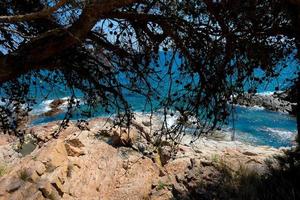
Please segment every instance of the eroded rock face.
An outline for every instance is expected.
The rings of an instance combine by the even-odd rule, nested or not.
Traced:
[[[239,169],[241,164],[247,167],[263,172],[265,168],[264,160],[270,156],[281,153],[280,150],[267,147],[254,147],[237,142],[215,141],[203,138],[195,143],[193,147],[183,144],[178,146],[176,154],[169,154],[170,150],[168,145],[159,151],[164,158],[157,162],[155,158],[160,154],[148,155],[144,154],[137,148],[133,148],[121,146],[115,147],[96,137],[100,130],[95,127],[106,129],[105,137],[112,137],[117,134],[103,126],[104,122],[102,118],[91,122],[92,126],[90,131],[81,131],[73,125],[61,133],[58,139],[51,138],[51,131],[58,127],[55,123],[33,128],[40,138],[45,138],[41,147],[16,162],[4,176],[0,178],[0,199],[92,199],[111,200],[128,199],[133,200],[148,199],[159,200],[177,198],[182,199],[187,198],[192,194],[196,194],[205,199],[210,191],[199,190],[199,185],[205,183],[212,186],[219,179],[218,163],[223,162],[233,171]],[[140,142],[144,145],[143,149],[149,149],[143,140],[138,140],[138,133],[136,129],[133,135],[125,133],[118,136],[120,140],[129,141],[138,147]]]

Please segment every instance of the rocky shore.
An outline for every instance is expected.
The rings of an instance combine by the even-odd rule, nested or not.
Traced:
[[[288,91],[284,91],[286,92],[281,92],[270,94],[252,94],[246,93],[243,95],[237,98],[235,103],[239,105],[241,105],[249,107],[256,107],[254,106],[262,107],[266,109],[271,111],[280,112],[293,115],[296,115],[296,106],[297,104],[295,100],[295,94],[292,93]]]
[[[273,156],[283,154],[285,150],[264,146],[256,147],[237,142],[215,140],[203,137],[192,145],[188,142],[191,138],[187,137],[175,147],[167,143],[158,148],[152,145],[147,139],[155,128],[146,116],[137,116],[130,131],[120,128],[111,128],[111,121],[105,118],[98,118],[89,121],[85,131],[71,123],[69,127],[61,132],[58,138],[53,138],[53,132],[58,128],[58,124],[54,122],[31,128],[30,132],[37,140],[38,144],[34,151],[23,157],[13,150],[14,146],[13,140],[0,136],[0,164],[3,169],[0,179],[0,199],[104,199],[128,199],[132,200],[147,199],[159,200],[168,199],[192,199],[196,197],[200,199],[216,199],[224,194],[216,193],[224,185],[223,180],[224,170],[229,173],[238,173],[241,169],[254,172],[258,174],[264,173],[267,169],[267,164],[276,163]],[[13,155],[7,152],[15,152]]]

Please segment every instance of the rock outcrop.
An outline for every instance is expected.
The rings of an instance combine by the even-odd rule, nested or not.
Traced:
[[[296,115],[296,103],[292,102],[289,101],[285,93],[275,93],[271,95],[253,94],[245,93],[244,95],[237,98],[235,103],[249,107],[256,107],[254,106],[262,107],[268,110],[285,113],[293,115]]]
[[[58,99],[54,100],[49,104],[50,110],[42,114],[44,116],[49,116],[47,117],[54,116],[63,112],[63,110],[59,107],[62,106],[65,102],[66,104],[66,100],[62,99]]]
[[[144,199],[148,197],[151,190],[152,183],[159,174],[159,167],[149,158],[129,148],[116,148],[100,140],[95,139],[94,134],[88,131],[74,131],[75,127],[69,127],[75,132],[68,134],[62,133],[60,138],[56,139],[48,140],[41,148],[36,150],[29,155],[21,159],[15,167],[0,180],[0,199],[99,199]],[[53,124],[52,130],[57,125]]]
[[[6,168],[6,167],[14,164],[15,163],[21,158],[21,154],[15,151],[15,145],[14,141],[17,139],[13,137],[8,135],[4,135],[0,133],[0,168]]]
[[[218,167],[220,163],[224,163],[232,170],[238,170],[241,165],[263,173],[266,167],[264,160],[282,152],[281,150],[267,147],[255,147],[238,142],[215,141],[203,138],[199,140],[192,146],[183,143],[177,147],[176,153],[172,152],[167,146],[163,149],[150,151],[145,138],[140,138],[138,129],[132,128],[132,135],[124,131],[116,133],[106,125],[107,119],[100,118],[89,121],[89,130],[81,131],[72,124],[55,139],[50,134],[58,127],[55,123],[33,128],[31,133],[35,132],[36,137],[40,137],[40,147],[34,150],[31,154],[17,160],[4,176],[0,178],[0,199],[99,199],[103,200],[124,199],[136,200],[143,199],[159,200],[176,198],[183,199],[195,192],[200,197],[206,197],[210,192],[199,189],[199,185],[205,183],[209,185],[218,181]],[[111,145],[110,140],[117,135],[119,136],[119,144],[127,146],[130,143],[137,148]],[[147,130],[147,124],[140,123],[139,129]],[[161,160],[154,159],[160,154],[166,157]],[[140,151],[141,147],[142,143],[145,151]]]

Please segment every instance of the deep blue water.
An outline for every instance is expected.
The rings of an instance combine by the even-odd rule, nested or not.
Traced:
[[[294,145],[294,139],[297,133],[296,118],[282,113],[274,112],[266,110],[262,108],[248,108],[237,106],[236,111],[234,115],[235,120],[233,126],[233,122],[231,120],[228,130],[233,131],[233,127],[235,127],[235,131],[236,139],[242,141],[258,145],[267,145],[275,147],[288,146]]]
[[[248,108],[237,106],[235,110],[234,116],[230,116],[230,119],[234,117],[234,123],[230,120],[229,126],[223,128],[231,134],[234,130],[236,140],[244,141],[245,142],[256,145],[267,145],[275,147],[288,146],[293,145],[293,141],[296,134],[296,119],[288,115],[275,112],[268,111],[261,108]],[[299,69],[299,65],[292,56],[284,61],[288,67],[283,70],[278,78],[268,83],[263,84],[258,88],[258,92],[262,93],[266,93],[274,91],[275,87],[284,88],[289,84],[285,80],[288,78],[292,78]],[[127,98],[135,111],[140,112],[144,109],[144,99],[140,96],[128,93],[127,94]],[[63,118],[64,114],[60,114],[53,117],[43,117],[34,121],[33,124],[45,123]],[[33,112],[38,113],[48,110],[48,106],[51,101],[41,101],[35,108]],[[64,91],[64,89],[60,90],[55,91],[57,94],[49,97],[54,99],[69,96]],[[104,112],[100,109],[95,112],[95,116],[103,116]],[[162,85],[157,85],[163,90],[167,89]],[[167,71],[162,70],[162,74]],[[258,71],[255,73],[262,73]],[[163,64],[164,60],[161,61]]]

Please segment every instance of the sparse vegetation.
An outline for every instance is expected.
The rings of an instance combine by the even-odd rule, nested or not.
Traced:
[[[257,172],[252,169],[246,168],[247,167],[241,165],[239,169],[236,171],[232,171],[228,166],[223,164],[220,168],[222,183],[220,186],[219,190],[224,191],[220,194],[225,194],[226,198],[235,199],[241,199],[250,200],[259,199],[258,193],[257,195],[257,190],[261,185],[261,177]]]
[[[26,169],[22,169],[19,173],[19,178],[24,181],[27,181],[28,180],[30,176],[27,170]]]
[[[159,191],[160,190],[166,189],[164,188],[170,187],[170,185],[165,183],[161,181],[159,181],[157,187],[155,188]]]
[[[159,181],[159,183],[157,187],[157,190],[161,190],[165,188],[166,186],[163,182]]]
[[[7,169],[7,167],[5,165],[1,164],[0,165],[0,177],[2,177],[5,173],[6,175]]]
[[[218,154],[213,154],[211,158],[212,162],[217,163],[219,162],[220,158]]]
[[[227,164],[220,159],[218,163],[217,168],[220,173],[220,180],[218,184],[218,189],[217,193],[219,198],[225,199],[248,200],[294,200],[300,198],[300,193],[298,183],[300,176],[300,170],[299,166],[284,168],[281,167],[275,168],[271,166],[266,173],[261,174],[254,170],[241,165],[239,169],[236,171],[231,170]]]

